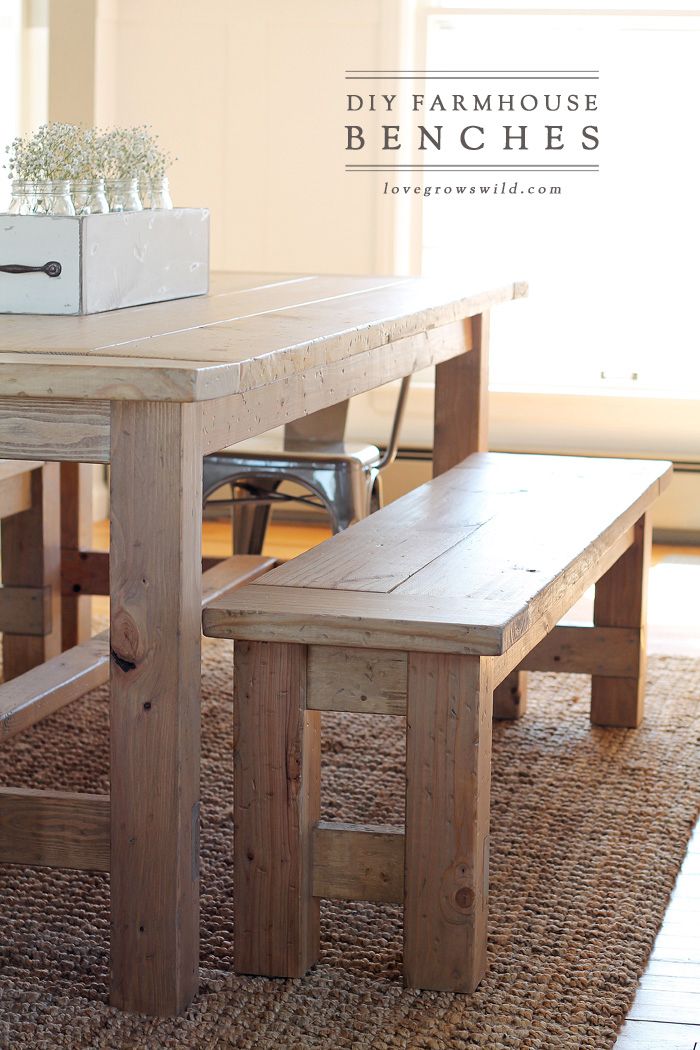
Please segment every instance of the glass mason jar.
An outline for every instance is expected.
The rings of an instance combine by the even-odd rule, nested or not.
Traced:
[[[72,197],[76,216],[93,214],[106,213],[110,210],[105,193],[104,179],[77,180],[72,182]]]
[[[138,191],[137,178],[123,178],[105,180],[105,190],[110,212],[141,211],[142,205]]]
[[[150,207],[151,185],[151,180],[149,176],[141,174],[138,180],[138,189],[139,195],[143,208],[146,209]]]
[[[74,216],[75,212],[71,196],[71,184],[69,180],[47,180],[36,183],[37,202],[34,213],[61,216]]]
[[[164,209],[169,210],[173,208],[173,203],[170,194],[168,177],[162,177],[151,179],[150,190],[150,209]]]
[[[21,215],[34,214],[37,203],[37,193],[36,184],[32,182],[23,180],[12,180],[11,199],[8,209],[8,214],[15,215]]]

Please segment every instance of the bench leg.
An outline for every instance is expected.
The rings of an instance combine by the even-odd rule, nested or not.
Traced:
[[[525,715],[527,708],[527,673],[516,670],[508,675],[494,690],[493,699],[493,718],[500,720],[517,720]]]
[[[634,543],[596,584],[594,610],[594,622],[596,626],[635,628],[639,632],[638,665],[636,676],[628,678],[593,676],[592,687],[591,721],[595,724],[609,726],[638,727],[643,718],[646,659],[646,601],[647,581],[651,550],[651,522],[646,514],[636,523]]]
[[[404,903],[404,982],[407,987],[472,993],[485,974],[488,900],[488,847],[491,751],[492,691],[490,661],[478,657],[413,653],[409,655],[407,723],[407,776]]]
[[[234,859],[235,907],[234,967],[240,973],[292,978],[301,976],[317,961],[319,950],[319,899],[312,896],[312,831],[320,816],[320,712],[306,710],[307,647],[302,645],[236,641],[234,659]]]
[[[43,635],[4,634],[2,639],[4,676],[6,682],[61,653],[61,604],[59,498],[59,464],[51,463],[31,472],[31,508],[3,520],[0,530],[2,553],[2,583],[7,586],[42,588],[50,587],[51,623],[45,623]]]

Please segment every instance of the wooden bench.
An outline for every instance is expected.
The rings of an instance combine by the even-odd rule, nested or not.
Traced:
[[[478,453],[359,524],[210,606],[204,613],[205,634],[235,639],[235,966],[239,972],[290,977],[301,976],[318,958],[320,897],[402,902],[404,911],[404,982],[411,987],[469,992],[479,985],[486,963],[492,691],[522,668],[593,673],[592,720],[601,725],[636,726],[641,721],[644,685],[644,597],[650,546],[649,508],[671,476],[666,463]],[[407,733],[405,830],[330,824],[319,821],[320,712],[329,710],[404,715]],[[593,583],[597,584],[593,627],[557,628],[558,621]]]

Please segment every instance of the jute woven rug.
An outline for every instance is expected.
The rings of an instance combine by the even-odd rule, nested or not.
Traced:
[[[495,725],[493,778],[490,973],[472,997],[403,990],[401,982],[401,928],[398,908],[366,904],[324,904],[321,963],[306,979],[285,982],[232,974],[231,842],[232,820],[230,649],[226,642],[207,643],[204,680],[203,763],[202,983],[199,996],[185,1017],[166,1021],[124,1016],[108,1007],[108,878],[102,875],[5,867],[0,869],[0,1046],[4,1048],[223,1048],[404,1048],[603,1050],[612,1047],[658,930],[699,804],[700,663],[661,657],[651,661],[647,720],[639,731],[592,729],[587,719],[588,678],[533,675],[529,713],[521,723]],[[329,715],[324,722],[324,817],[332,819],[402,822],[403,748],[401,719]],[[107,791],[107,693],[103,687],[16,740],[2,755],[2,784]]]

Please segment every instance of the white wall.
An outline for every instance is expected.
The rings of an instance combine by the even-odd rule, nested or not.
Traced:
[[[6,163],[4,148],[21,130],[21,76],[22,8],[21,0],[0,0],[0,152],[0,168]],[[0,184],[2,188],[0,195],[0,208],[4,203],[7,172],[0,171]]]
[[[370,272],[393,269],[387,248],[391,243],[390,217],[371,177],[344,174],[345,69],[398,61],[398,20],[407,0],[256,0],[251,4],[238,0],[99,0],[97,8],[95,118],[100,125],[151,123],[179,159],[172,170],[171,183],[176,204],[209,206],[212,211],[212,263],[215,268],[266,270]]]

